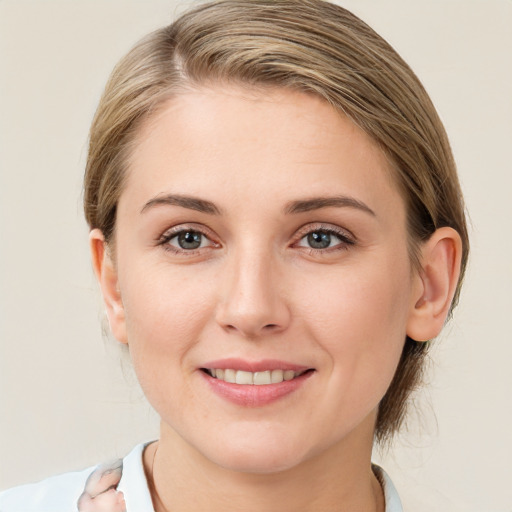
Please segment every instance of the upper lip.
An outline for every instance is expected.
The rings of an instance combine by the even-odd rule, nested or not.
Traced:
[[[266,359],[255,361],[251,361],[238,358],[226,358],[207,362],[200,368],[213,369],[229,369],[245,371],[254,373],[263,371],[280,369],[283,370],[292,370],[296,372],[301,372],[309,369],[311,367],[280,360],[270,359]]]

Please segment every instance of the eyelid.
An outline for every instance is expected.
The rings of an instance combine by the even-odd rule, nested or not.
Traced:
[[[298,241],[313,232],[322,231],[334,234],[339,237],[347,243],[355,244],[357,241],[357,239],[352,232],[347,229],[333,224],[318,222],[317,223],[313,222],[300,227],[296,233],[295,240]]]
[[[171,251],[177,254],[182,254],[193,255],[200,251],[207,249],[220,247],[220,243],[214,239],[217,238],[212,231],[208,228],[206,226],[194,223],[183,223],[173,226],[167,229],[160,235],[156,241],[157,245],[163,246],[165,250]],[[170,245],[169,241],[176,237],[181,233],[188,231],[198,232],[212,243],[208,246],[195,249],[183,249]]]
[[[309,255],[313,257],[325,257],[334,256],[348,250],[352,247],[356,245],[357,241],[355,236],[348,230],[332,224],[318,223],[310,223],[301,227],[297,232],[291,247]],[[339,242],[332,246],[324,248],[317,248],[306,245],[299,245],[308,235],[315,232],[322,232],[331,234],[337,238]]]

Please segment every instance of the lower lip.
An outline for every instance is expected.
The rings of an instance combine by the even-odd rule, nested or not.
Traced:
[[[202,371],[200,371],[203,377],[214,392],[221,397],[237,405],[248,407],[261,407],[275,402],[299,389],[309,378],[315,372],[309,371],[293,379],[279,383],[260,385],[245,385],[233,383],[229,383],[220,379],[214,378]]]

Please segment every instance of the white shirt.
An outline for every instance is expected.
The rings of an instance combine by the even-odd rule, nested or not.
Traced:
[[[77,472],[71,472],[49,478],[38,483],[19,486],[0,493],[0,512],[80,512],[77,503],[86,488],[91,486],[91,477],[98,473],[99,465]],[[126,503],[126,512],[154,512],[154,510],[143,467],[142,454],[147,443],[143,443],[136,446],[122,461],[122,467],[119,461],[111,466],[101,466],[103,473],[110,467],[115,467],[121,477],[116,489],[111,490],[112,496],[104,496],[109,498],[121,491]],[[385,496],[386,512],[404,512],[396,490],[388,475],[380,468],[374,466],[381,477]],[[94,511],[94,504],[84,508]]]

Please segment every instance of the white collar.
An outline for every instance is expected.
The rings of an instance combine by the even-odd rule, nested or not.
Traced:
[[[152,501],[143,465],[143,452],[145,447],[153,441],[137,445],[123,460],[123,470],[121,479],[117,489],[123,492],[127,507],[127,512],[154,512]],[[373,469],[379,474],[382,485],[385,498],[386,512],[403,512],[403,508],[396,489],[387,473],[377,465],[372,465]]]
[[[152,501],[143,465],[143,452],[145,447],[153,441],[146,443],[142,443],[133,448],[131,452],[123,459],[123,469],[122,476],[117,489],[123,492],[126,503],[127,512],[154,512]]]

